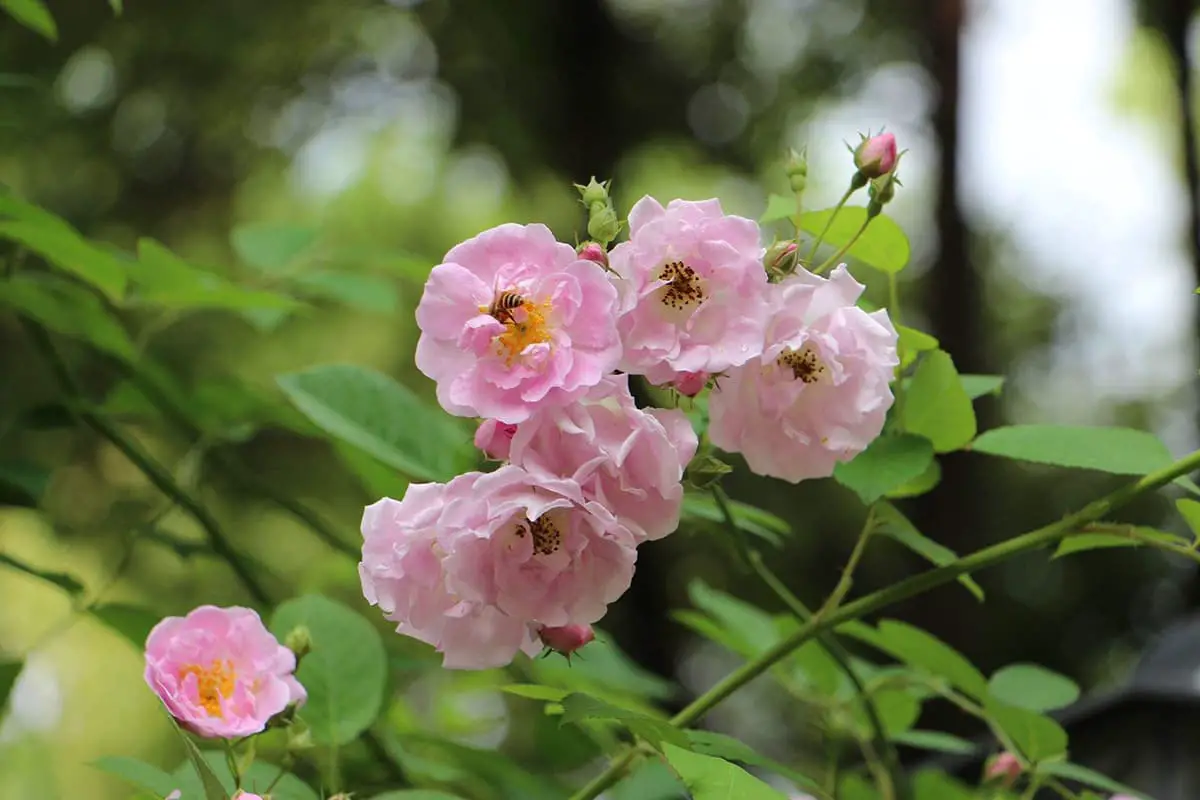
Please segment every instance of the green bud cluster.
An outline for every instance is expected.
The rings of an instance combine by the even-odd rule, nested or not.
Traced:
[[[587,232],[591,238],[605,247],[615,240],[620,231],[621,226],[609,194],[610,181],[599,183],[593,175],[586,187],[576,184],[575,188],[580,192],[582,202],[588,213]]]

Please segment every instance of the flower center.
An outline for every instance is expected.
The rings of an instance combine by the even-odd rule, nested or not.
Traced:
[[[516,535],[523,539],[527,532],[532,536],[534,555],[552,555],[560,549],[564,538],[561,530],[548,515],[543,515],[536,520],[530,521],[526,524],[517,524]]]
[[[511,366],[519,355],[529,346],[552,341],[547,318],[551,306],[548,300],[538,304],[513,291],[506,291],[498,294],[491,306],[480,306],[480,312],[489,314],[505,326],[505,331],[494,338],[498,355],[504,358],[506,365]]]
[[[776,362],[780,367],[791,370],[794,378],[806,384],[816,383],[829,374],[828,368],[822,361],[812,346],[806,344],[800,351],[786,350],[777,357]]]
[[[666,281],[667,285],[659,289],[659,302],[670,312],[687,315],[700,305],[707,297],[703,280],[692,267],[681,261],[673,261],[665,264],[656,277],[656,280]]]
[[[214,660],[208,668],[197,665],[186,665],[179,670],[179,677],[181,681],[189,675],[196,675],[200,702],[210,716],[223,717],[220,702],[221,698],[227,699],[233,695],[236,678],[236,672],[231,661]]]

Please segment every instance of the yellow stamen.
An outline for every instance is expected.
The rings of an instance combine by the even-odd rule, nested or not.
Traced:
[[[231,698],[235,687],[236,675],[232,661],[214,660],[209,668],[196,665],[186,665],[179,672],[179,678],[182,682],[189,674],[197,677],[200,702],[210,716],[223,717],[220,700]]]
[[[511,366],[518,356],[529,346],[550,341],[551,337],[547,317],[550,310],[550,301],[538,304],[526,300],[517,308],[512,310],[511,318],[502,321],[506,330],[495,338],[498,353],[505,358],[506,364]]]
[[[787,350],[777,358],[777,363],[782,367],[791,370],[794,378],[806,384],[812,384],[818,382],[829,373],[828,367],[824,364],[814,349],[806,344],[800,351]]]

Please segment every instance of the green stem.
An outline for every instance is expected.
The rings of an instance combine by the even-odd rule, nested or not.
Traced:
[[[815,619],[755,658],[736,669],[683,709],[670,722],[675,727],[686,727],[817,635],[842,623],[872,614],[893,604],[949,583],[961,576],[999,564],[1015,557],[1041,549],[1069,535],[1077,528],[1100,519],[1144,493],[1161,487],[1200,468],[1200,450],[1122,487],[1058,521],[973,553],[948,564],[911,577],[833,610],[825,618]],[[625,754],[574,796],[571,800],[591,800],[619,779],[633,756]],[[1138,537],[1149,546],[1174,550],[1151,538]]]
[[[865,231],[874,217],[868,217],[851,238],[831,256],[819,266],[811,270],[813,273],[819,275],[832,266],[836,264],[847,251],[855,244]]]
[[[234,786],[235,790],[242,788],[242,780],[237,762],[237,758],[232,745],[228,739],[223,739],[226,764],[234,780]]]
[[[873,742],[863,742],[863,751],[884,800],[908,797],[898,754],[893,744],[888,738],[874,701],[851,665],[849,652],[831,635],[823,633],[817,637],[820,644],[851,682],[858,702],[866,715],[872,730]],[[811,610],[766,566],[759,551],[749,548],[746,558],[753,571],[801,623],[809,623],[814,616]],[[736,524],[723,489],[717,484],[710,490],[729,530],[736,535]]]
[[[874,530],[875,514],[875,508],[873,504],[869,509],[856,543],[834,589],[827,600],[814,616],[814,622],[818,621],[837,609],[851,588],[853,581],[853,575],[866,549],[867,544]]]
[[[26,327],[35,344],[45,356],[61,387],[70,400],[69,406],[80,421],[115,447],[163,494],[175,500],[176,504],[200,525],[213,551],[227,562],[254,601],[263,607],[270,604],[269,596],[252,568],[232,546],[216,519],[205,507],[178,484],[170,472],[104,417],[89,408],[82,392],[54,347],[47,333],[37,325],[27,322]]]
[[[806,263],[811,264],[822,242],[832,225],[834,220],[845,204],[857,189],[852,183],[835,206],[829,218],[826,222],[822,230],[814,240],[812,244],[807,258]]]

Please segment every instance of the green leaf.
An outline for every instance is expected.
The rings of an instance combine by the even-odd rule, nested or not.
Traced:
[[[942,470],[939,462],[935,458],[921,475],[890,491],[885,496],[891,499],[900,499],[919,496],[932,491],[940,482],[942,475]]]
[[[293,774],[286,772],[280,775],[281,767],[265,761],[256,761],[242,774],[242,788],[256,794],[265,795],[266,788],[275,782],[269,796],[271,800],[321,800],[314,790]],[[227,798],[235,789],[233,776],[228,767],[223,751],[196,751]],[[174,776],[183,793],[182,800],[200,800],[205,797],[190,764],[184,763]]]
[[[782,537],[790,535],[791,531],[789,524],[775,515],[751,505],[731,500],[729,504],[736,527],[776,546],[782,545]],[[708,493],[687,492],[684,497],[682,515],[684,519],[697,520],[724,525],[724,518],[714,499]]]
[[[296,275],[291,282],[306,294],[329,299],[362,311],[389,314],[395,312],[398,304],[398,295],[394,282],[377,276],[341,271],[313,271]]]
[[[408,789],[387,792],[373,796],[370,800],[463,800],[458,796],[435,790],[421,789]]]
[[[0,553],[0,563],[23,572],[28,575],[53,584],[64,590],[74,597],[82,594],[84,590],[83,584],[71,575],[64,573],[48,571],[33,567],[5,554]]]
[[[695,456],[687,465],[684,476],[684,480],[689,486],[699,490],[705,490],[718,483],[724,475],[732,472],[732,466],[707,453],[702,453]]]
[[[582,693],[571,693],[562,699],[563,712],[562,723],[572,723],[587,719],[602,719],[619,721],[633,733],[654,747],[661,750],[664,743],[675,743],[683,746],[687,746],[687,737],[683,731],[672,726],[667,722],[644,713],[621,707]]]
[[[658,760],[646,760],[632,770],[629,775],[603,794],[604,800],[678,800],[686,795],[685,787],[664,763]]]
[[[895,221],[885,215],[878,215],[869,225],[854,245],[849,248],[847,255],[887,273],[897,273],[907,265],[910,257],[910,246],[904,231]],[[853,239],[867,218],[866,208],[857,206],[844,206],[837,215],[824,238],[824,243],[839,249]],[[800,215],[800,228],[810,234],[818,236],[835,210],[831,208],[818,211],[806,212]]]
[[[124,637],[139,650],[143,648],[150,632],[160,620],[160,616],[144,608],[118,603],[97,605],[90,609],[90,613],[107,626]]]
[[[979,796],[972,789],[958,780],[940,771],[925,769],[915,775],[912,782],[913,800],[976,800]],[[996,795],[996,800],[1000,800],[1000,796]]]
[[[891,737],[896,744],[918,749],[954,754],[970,754],[976,751],[976,746],[972,743],[959,737],[937,731],[933,731],[913,729],[897,733]]]
[[[934,350],[939,347],[939,341],[933,336],[918,330],[902,325],[896,325],[899,341],[899,349],[903,354],[900,368],[907,368],[917,357],[919,353]]]
[[[759,221],[762,225],[794,216],[799,211],[796,196],[786,196],[773,193],[769,195],[766,209]]]
[[[991,375],[960,374],[959,378],[965,392],[973,400],[989,394],[999,394],[1005,381],[1005,376]]]
[[[676,687],[672,683],[643,669],[612,642],[608,634],[595,628],[596,639],[586,647],[583,657],[569,661],[562,658],[538,659],[532,662],[532,678],[543,684],[553,684],[598,695],[609,694],[645,699],[668,700],[676,695]]]
[[[499,687],[503,691],[521,697],[552,702],[559,702],[570,692],[566,690],[559,688],[534,684],[511,684]]]
[[[763,768],[781,776],[796,784],[802,789],[820,788],[816,781],[774,760],[759,753],[736,738],[715,732],[696,730],[688,730],[687,735],[691,751],[698,754],[740,762],[747,765]]]
[[[1036,765],[1036,773],[1079,782],[1085,785],[1117,794],[1149,799],[1149,796],[1116,781],[1092,769],[1067,761],[1047,761]]]
[[[44,4],[39,0],[0,0],[0,6],[6,10],[21,24],[51,41],[57,41],[58,32],[54,19]]]
[[[984,699],[984,709],[987,716],[1012,739],[1014,743],[1029,760],[1037,762],[1061,756],[1067,751],[1068,735],[1057,722],[1046,716],[1026,709],[1013,706],[989,696]]]
[[[85,341],[95,347],[127,361],[133,360],[135,352],[134,345],[119,322],[109,314],[98,297],[80,286],[54,276],[35,278],[18,275],[0,283],[0,303],[58,333]]]
[[[693,800],[787,800],[784,795],[739,767],[720,758],[695,753],[667,743],[664,748],[664,753],[671,767],[680,777],[692,795]]]
[[[268,273],[277,273],[294,264],[300,256],[307,252],[317,240],[319,233],[313,229],[289,224],[265,223],[253,223],[236,227],[231,234],[231,245],[241,260],[248,265]]]
[[[906,395],[903,410],[904,428],[907,432],[923,436],[931,441],[936,452],[943,453],[959,449],[972,440],[976,433],[976,419],[970,398],[965,391],[949,354],[941,350],[936,350],[924,356],[917,368]]]
[[[1183,498],[1176,501],[1176,507],[1191,531],[1194,538],[1200,539],[1200,502],[1187,498]]]
[[[188,264],[158,242],[143,238],[138,243],[139,261],[129,265],[127,269],[134,284],[139,287],[138,299],[145,303],[172,309],[195,309],[208,308],[232,310],[262,309],[293,310],[303,305],[293,298],[272,292],[245,289],[214,274]]]
[[[0,712],[6,707],[13,688],[17,679],[24,668],[24,663],[21,661],[0,661]]]
[[[92,245],[66,225],[50,225],[21,220],[0,222],[0,237],[25,246],[59,268],[76,276],[100,290],[112,300],[120,300],[123,296],[126,284],[126,271],[124,265],[116,258],[105,251]]]
[[[881,502],[875,506],[875,532],[893,539],[937,566],[943,566],[958,560],[959,556],[951,549],[926,537],[894,506],[889,503]],[[956,579],[980,601],[985,600],[983,590],[970,575],[961,575]]]
[[[196,789],[191,790],[197,800],[201,797],[205,800],[227,800],[229,794],[234,787],[223,785],[210,764],[192,740],[182,729],[175,725],[175,729],[184,743],[188,761],[176,774],[176,778],[183,778],[187,773],[189,764],[197,781]]]
[[[861,640],[890,654],[910,666],[944,679],[963,692],[975,698],[983,697],[987,691],[987,680],[971,662],[955,650],[924,630],[898,621],[885,619],[880,622],[876,631],[864,626],[869,633],[863,634],[858,627],[843,626],[838,630]]]
[[[1131,428],[1029,424],[1000,427],[981,434],[970,447],[974,451],[1024,461],[1057,466],[1096,470],[1113,474],[1137,476],[1144,475],[1170,464],[1173,459],[1165,445],[1151,433]]]
[[[868,505],[888,493],[925,473],[934,459],[933,449],[929,440],[924,437],[908,434],[878,436],[869,446],[850,461],[838,463],[834,470],[834,476],[837,481],[855,492]]]
[[[462,429],[440,412],[425,405],[406,387],[387,376],[367,368],[346,363],[316,367],[277,377],[277,382],[294,406],[327,434],[357,447],[388,465],[418,479],[447,480],[462,472],[474,462],[474,452],[468,448],[469,439]]]
[[[1184,547],[1190,546],[1187,541],[1175,535],[1147,527],[1146,526],[1105,526],[1111,533],[1093,533],[1071,534],[1061,541],[1053,557],[1057,558],[1075,553],[1089,550],[1122,547],[1141,547],[1146,543],[1133,537],[1134,532],[1143,537],[1157,540],[1164,543]]]
[[[353,741],[374,722],[382,708],[386,678],[386,655],[380,636],[372,624],[350,608],[319,595],[308,595],[283,603],[273,614],[270,629],[282,641],[295,626],[306,626],[312,636],[313,650],[302,660],[296,677],[308,692],[308,701],[300,708],[299,715],[309,726],[315,742],[340,745]]]
[[[0,460],[0,504],[4,505],[37,508],[49,483],[51,472],[40,466],[20,460]]]
[[[988,683],[988,688],[993,697],[1010,705],[1038,712],[1050,711],[1071,705],[1080,697],[1079,687],[1069,678],[1034,664],[1014,664],[1005,667],[994,673]]]
[[[159,768],[134,758],[119,756],[104,756],[92,763],[93,767],[161,797],[165,797],[179,786],[179,781],[172,775]]]
[[[120,16],[123,12],[123,0],[109,0],[110,7],[116,16]]]
[[[698,578],[689,584],[688,593],[693,604],[706,613],[737,643],[737,652],[749,659],[777,643],[781,637],[772,616],[752,605],[723,592],[711,588]]]

